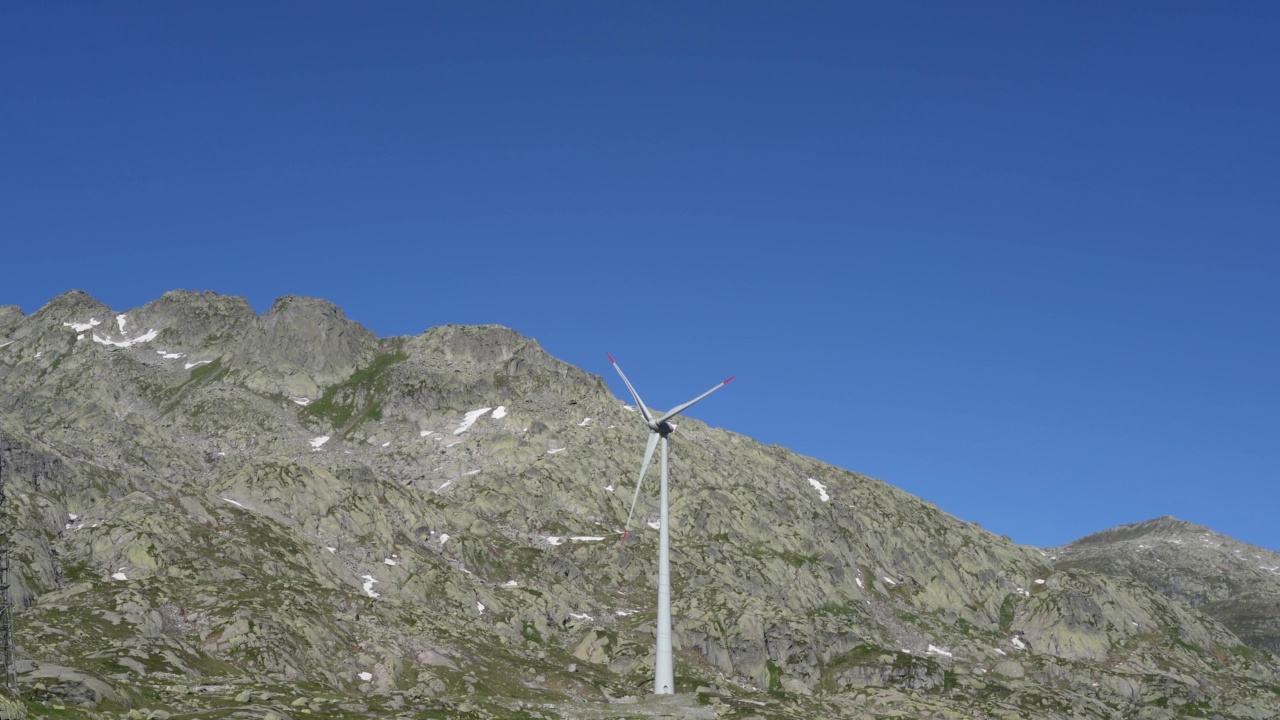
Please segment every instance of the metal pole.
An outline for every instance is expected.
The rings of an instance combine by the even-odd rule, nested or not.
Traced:
[[[661,437],[662,449],[659,567],[658,573],[659,591],[657,615],[655,673],[654,694],[674,694],[670,592],[668,501],[668,442],[665,432]]]

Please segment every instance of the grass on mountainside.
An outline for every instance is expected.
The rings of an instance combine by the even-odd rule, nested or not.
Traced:
[[[159,396],[168,396],[168,400],[160,412],[167,415],[179,406],[183,400],[187,397],[198,387],[207,382],[219,379],[227,374],[227,370],[222,367],[221,358],[219,357],[210,362],[198,365],[190,370],[188,379],[176,388],[169,390],[157,387],[154,391]]]
[[[348,433],[365,420],[379,420],[382,416],[382,408],[376,398],[388,389],[389,369],[394,365],[408,359],[408,355],[398,350],[377,357],[370,365],[355,372],[346,380],[325,390],[321,397],[300,410],[303,419],[325,422],[340,432]]]
[[[1007,594],[1001,604],[999,621],[1001,631],[1007,632],[1012,625],[1015,615],[1017,603],[1017,596],[1013,594]]]

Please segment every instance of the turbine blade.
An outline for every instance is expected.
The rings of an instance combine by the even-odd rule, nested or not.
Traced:
[[[668,420],[682,412],[730,382],[735,378],[730,377],[701,395],[671,410],[658,420],[659,423]]]
[[[644,404],[637,392],[625,375],[620,367],[610,354],[607,353],[608,358],[615,369],[623,380],[626,386],[631,393],[646,422],[651,425],[653,421],[652,415]]]
[[[641,486],[656,447],[660,435],[655,432],[651,432],[648,439],[640,472],[635,492],[633,496],[633,500],[624,529],[622,544],[625,545],[626,536],[629,531],[629,527],[638,499]]]

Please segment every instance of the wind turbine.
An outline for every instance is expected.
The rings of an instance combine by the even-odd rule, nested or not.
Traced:
[[[608,353],[608,358],[631,393],[650,432],[645,451],[635,493],[622,538],[624,544],[643,480],[659,439],[662,445],[661,466],[659,567],[658,578],[658,598],[654,694],[674,694],[670,597],[669,537],[668,514],[668,436],[674,429],[669,420],[735,379],[730,377],[701,395],[676,407],[660,417],[655,418],[646,406],[613,357]]]

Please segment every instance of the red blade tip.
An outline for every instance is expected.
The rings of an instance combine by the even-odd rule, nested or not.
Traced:
[[[608,358],[609,359],[611,363],[615,363],[615,362],[611,354],[610,353],[606,353]]]
[[[731,376],[722,383],[723,384],[727,384],[731,381],[735,379],[736,376]]]
[[[625,541],[627,536],[628,530],[624,530],[623,534],[622,535],[621,545],[625,546]]]

